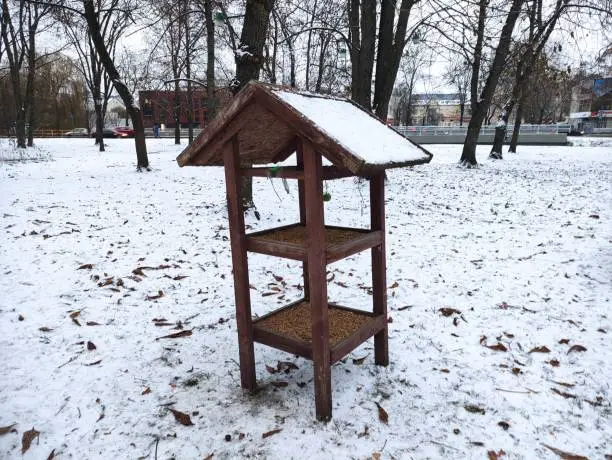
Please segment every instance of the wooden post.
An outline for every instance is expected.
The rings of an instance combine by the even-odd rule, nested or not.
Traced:
[[[233,269],[236,310],[236,316],[239,344],[241,383],[242,388],[252,390],[256,388],[256,378],[253,339],[253,334],[249,285],[248,262],[246,244],[244,218],[241,201],[240,192],[241,177],[240,173],[239,142],[236,135],[231,140],[231,146],[226,144],[224,148],[224,164],[227,193],[227,200]]]
[[[383,315],[387,318],[387,302],[385,240],[385,221],[384,198],[384,172],[380,172],[370,178],[371,230],[380,230],[382,234],[382,239],[381,243],[371,249],[372,264],[373,312],[377,315]],[[385,320],[385,327],[374,336],[375,356],[375,363],[379,365],[387,366],[389,362],[388,347],[388,326]]]
[[[322,173],[322,156],[315,152],[311,144],[306,140],[298,139],[298,152],[301,152],[304,165],[304,187],[307,233],[307,254],[310,295],[309,299],[311,311],[312,343],[312,357],[314,364],[314,377],[316,416],[319,421],[327,421],[331,419],[332,411],[331,376],[331,365],[329,339],[328,306],[326,272],[324,212]]]
[[[306,223],[305,193],[304,180],[298,180],[298,197],[299,203],[300,223],[305,226]],[[310,297],[309,281],[308,266],[308,262],[304,261],[302,264],[304,291],[304,297],[307,301]],[[303,153],[302,148],[302,143],[298,141],[296,148],[296,161],[297,169],[303,171],[304,169]]]

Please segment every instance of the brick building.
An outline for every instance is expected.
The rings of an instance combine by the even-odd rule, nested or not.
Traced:
[[[167,128],[175,128],[175,115],[174,111],[176,96],[175,91],[168,91],[146,90],[144,91],[139,91],[139,104],[142,111],[144,124],[145,128],[151,128],[156,124],[164,125]],[[206,124],[206,112],[209,110],[210,104],[207,96],[206,89],[197,88],[192,91],[193,97],[193,126],[197,128],[203,128]],[[178,98],[179,108],[178,113],[180,126],[184,128],[188,128],[188,104],[187,91],[181,90],[178,94]],[[228,88],[223,87],[215,90],[217,111],[224,107],[231,98],[231,93]]]

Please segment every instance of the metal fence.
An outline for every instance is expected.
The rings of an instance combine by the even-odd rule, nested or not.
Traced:
[[[401,134],[407,137],[419,136],[467,135],[467,126],[460,127],[458,126],[394,126],[393,128]],[[570,134],[571,125],[567,124],[538,125],[522,124],[519,133],[532,134]],[[495,125],[488,125],[482,127],[480,131],[481,135],[495,135]],[[508,132],[512,133],[512,126],[508,125]]]

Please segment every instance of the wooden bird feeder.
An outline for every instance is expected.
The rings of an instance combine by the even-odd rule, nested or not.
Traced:
[[[237,94],[233,100],[177,159],[179,166],[224,165],[226,180],[242,387],[252,391],[256,386],[254,341],[310,359],[314,362],[315,405],[317,420],[330,420],[332,412],[331,366],[369,338],[374,337],[375,364],[388,365],[388,345],[385,240],[384,169],[427,163],[433,156],[396,132],[349,100],[312,94],[251,82]],[[273,177],[298,179],[300,221],[292,225],[246,234],[240,194],[241,177]],[[302,261],[304,281],[304,298],[256,319],[252,319],[247,255],[248,251]],[[367,249],[371,249],[373,311],[367,312],[328,303],[326,265]],[[323,181],[357,175],[370,181],[371,226],[368,230],[325,225]],[[295,152],[297,166],[268,166],[288,159]],[[332,165],[323,166],[323,157]]]

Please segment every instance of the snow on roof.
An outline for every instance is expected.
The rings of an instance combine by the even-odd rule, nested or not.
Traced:
[[[348,100],[311,94],[274,89],[273,93],[307,118],[320,130],[335,140],[356,156],[362,159],[365,163],[373,165],[387,165],[395,163],[403,163],[419,161],[427,162],[432,158],[429,153],[389,127],[379,120]]]

